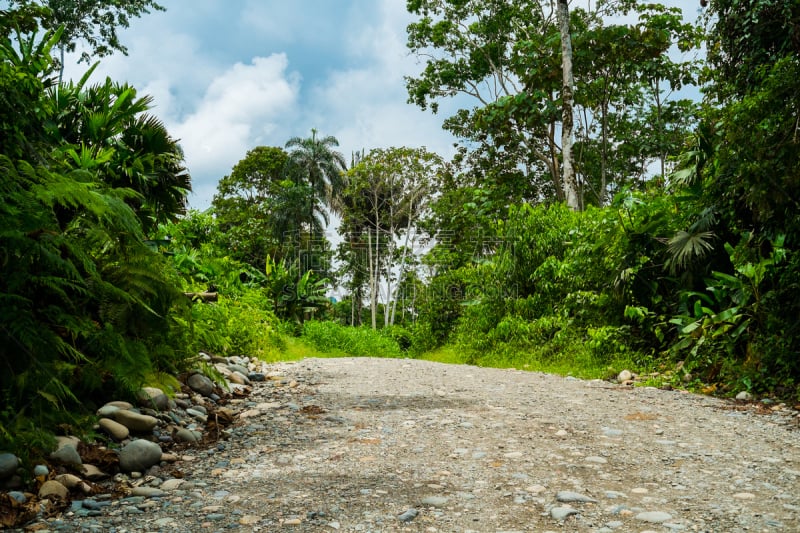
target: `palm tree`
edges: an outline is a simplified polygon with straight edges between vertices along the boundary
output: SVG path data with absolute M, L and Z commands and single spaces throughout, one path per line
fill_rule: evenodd
M 108 79 L 103 83 L 87 87 L 85 84 L 93 70 L 93 66 L 78 83 L 69 82 L 51 89 L 48 95 L 58 121 L 51 130 L 52 143 L 82 147 L 90 161 L 102 161 L 98 176 L 109 187 L 131 189 L 139 195 L 128 198 L 128 202 L 137 213 L 146 233 L 156 228 L 158 224 L 173 220 L 185 212 L 187 193 L 191 191 L 190 176 L 185 166 L 183 153 L 177 141 L 170 136 L 162 122 L 148 113 L 152 100 L 151 96 L 137 97 L 136 89 L 126 84 L 117 84 Z
M 318 137 L 317 130 L 312 128 L 310 138 L 295 137 L 290 139 L 285 146 L 289 152 L 289 176 L 298 183 L 307 185 L 311 187 L 313 197 L 310 208 L 309 219 L 310 232 L 313 233 L 315 211 L 321 215 L 327 225 L 329 216 L 320 206 L 326 206 L 331 212 L 336 213 L 341 212 L 341 195 L 344 188 L 343 172 L 346 168 L 346 163 L 343 155 L 334 149 L 340 145 L 334 136 Z

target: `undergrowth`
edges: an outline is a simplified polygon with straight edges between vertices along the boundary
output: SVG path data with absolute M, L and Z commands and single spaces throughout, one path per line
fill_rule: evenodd
M 345 326 L 332 322 L 309 321 L 304 323 L 302 335 L 302 339 L 313 347 L 330 355 L 366 357 L 401 357 L 405 355 L 398 342 L 380 330 L 375 330 L 365 327 L 353 327 Z

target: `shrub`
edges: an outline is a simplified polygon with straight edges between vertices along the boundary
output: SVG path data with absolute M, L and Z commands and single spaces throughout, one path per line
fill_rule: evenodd
M 402 357 L 404 354 L 397 341 L 393 339 L 389 333 L 382 330 L 373 330 L 367 327 L 348 327 L 332 322 L 306 321 L 303 326 L 302 338 L 320 351 L 337 355 L 340 354 L 352 356 L 375 357 Z

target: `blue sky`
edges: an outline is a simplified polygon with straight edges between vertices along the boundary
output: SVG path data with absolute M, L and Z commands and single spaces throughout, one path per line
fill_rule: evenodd
M 394 0 L 237 0 L 226 2 L 210 0 L 161 0 L 167 12 L 154 12 L 132 22 L 131 27 L 120 34 L 130 53 L 103 58 L 92 80 L 100 81 L 106 76 L 133 84 L 141 94 L 151 94 L 156 102 L 152 112 L 164 121 L 173 136 L 180 139 L 193 179 L 190 207 L 203 209 L 209 205 L 217 183 L 253 146 L 282 146 L 293 136 L 310 136 L 311 128 L 336 137 L 348 161 L 352 151 L 389 146 L 423 146 L 444 155 L 452 152 L 452 138 L 441 129 L 441 118 L 408 105 L 402 75 L 417 72 L 422 68 L 406 53 L 405 28 L 410 20 L 404 1 Z M 67 64 L 67 76 L 79 77 L 87 65 Z
M 441 129 L 441 121 L 456 107 L 444 103 L 438 116 L 406 103 L 407 95 L 402 76 L 417 74 L 424 67 L 407 52 L 405 28 L 411 19 L 405 8 L 405 0 L 160 0 L 167 12 L 155 12 L 132 21 L 131 27 L 120 34 L 130 54 L 103 58 L 92 80 L 100 81 L 107 75 L 116 81 L 126 81 L 155 98 L 153 113 L 164 121 L 172 135 L 180 140 L 194 184 L 189 206 L 203 210 L 210 204 L 217 182 L 252 148 L 260 145 L 281 146 L 292 136 L 309 136 L 311 128 L 336 137 L 347 160 L 354 150 L 393 146 L 425 147 L 444 156 L 452 155 L 454 139 Z M 698 0 L 671 0 L 663 3 L 682 6 L 692 19 L 697 15 Z M 66 75 L 77 79 L 87 67 L 68 60 Z

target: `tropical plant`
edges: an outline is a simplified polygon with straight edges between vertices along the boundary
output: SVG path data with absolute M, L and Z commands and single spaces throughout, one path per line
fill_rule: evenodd
M 462 140 L 473 161 L 494 164 L 500 158 L 541 196 L 537 199 L 565 201 L 570 195 L 572 207 L 604 203 L 624 185 L 632 183 L 631 173 L 642 175 L 655 157 L 666 162 L 669 151 L 679 149 L 682 134 L 691 126 L 692 106 L 685 103 L 672 105 L 671 91 L 694 81 L 695 65 L 671 61 L 668 51 L 673 44 L 685 51 L 700 45 L 699 30 L 683 21 L 679 10 L 656 4 L 625 0 L 593 2 L 588 10 L 574 4 L 567 15 L 566 2 L 547 2 L 536 0 L 494 1 L 416 0 L 408 3 L 408 10 L 417 18 L 408 27 L 408 48 L 425 62 L 421 74 L 406 79 L 410 102 L 437 111 L 440 100 L 461 94 L 472 98 L 476 107 L 460 110 L 443 124 Z M 575 184 L 563 177 L 564 145 L 556 136 L 559 131 L 567 135 L 572 118 L 576 119 L 575 171 L 581 177 L 579 199 L 574 197 Z M 575 90 L 571 96 L 569 73 L 561 68 L 562 59 L 569 54 L 566 36 L 570 36 Z M 608 21 L 632 11 L 639 17 L 636 23 L 613 24 Z M 561 109 L 574 96 L 574 114 Z
M 77 82 L 70 82 L 51 89 L 48 93 L 54 117 L 47 123 L 52 145 L 81 146 L 74 161 L 76 167 L 82 167 L 85 160 L 102 166 L 101 179 L 112 187 L 133 189 L 140 195 L 129 198 L 147 233 L 152 232 L 161 223 L 174 220 L 185 211 L 187 193 L 191 191 L 190 176 L 183 162 L 183 153 L 178 144 L 169 134 L 161 121 L 146 112 L 152 103 L 150 96 L 137 98 L 136 89 L 126 84 L 118 84 L 107 78 L 104 83 L 86 87 L 94 66 Z
M 127 49 L 120 40 L 117 32 L 118 28 L 129 28 L 131 18 L 150 13 L 150 10 L 165 11 L 164 7 L 152 0 L 132 0 L 114 1 L 104 0 L 87 3 L 79 0 L 9 0 L 10 7 L 15 10 L 23 10 L 27 8 L 41 6 L 47 9 L 41 22 L 44 28 L 53 29 L 62 27 L 63 31 L 58 40 L 61 69 L 59 80 L 63 77 L 64 55 L 65 51 L 74 52 L 81 41 L 85 42 L 91 50 L 91 54 L 87 51 L 82 52 L 81 59 L 88 62 L 91 56 L 102 57 L 117 51 L 127 54 Z
M 0 395 L 5 403 L 0 420 L 0 448 L 47 444 L 40 434 L 87 413 L 83 406 L 108 393 L 131 394 L 150 377 L 180 369 L 187 354 L 178 320 L 188 301 L 180 294 L 178 277 L 164 257 L 145 243 L 144 225 L 150 220 L 171 218 L 186 191 L 179 188 L 163 211 L 150 210 L 149 189 L 119 178 L 134 168 L 136 178 L 149 176 L 149 170 L 164 164 L 168 173 L 183 166 L 178 154 L 168 149 L 168 161 L 162 159 L 161 144 L 126 139 L 131 146 L 121 146 L 121 139 L 130 133 L 124 125 L 85 116 L 77 106 L 60 107 L 57 92 L 49 91 L 52 66 L 50 51 L 59 32 L 35 36 L 37 19 L 33 16 L 26 27 L 19 26 L 15 44 L 7 37 L 0 47 L 0 94 L 3 100 L 23 105 L 4 125 L 9 141 L 0 147 L 0 170 L 3 201 L 0 205 L 0 362 Z M 119 110 L 134 99 L 131 91 L 122 88 L 108 102 Z M 80 99 L 79 91 L 73 86 L 64 90 Z M 126 125 L 136 128 L 135 112 Z M 59 129 L 65 124 L 81 125 L 76 129 Z M 35 454 L 47 451 L 39 448 L 25 452 Z M 141 134 L 152 125 L 142 124 Z M 4 13 L 12 21 L 20 19 Z
M 440 158 L 424 149 L 391 148 L 372 150 L 346 173 L 348 185 L 343 196 L 343 219 L 342 230 L 349 235 L 345 245 L 355 248 L 345 249 L 342 258 L 349 261 L 351 266 L 367 267 L 372 327 L 377 328 L 377 313 L 379 294 L 385 286 L 387 296 L 384 326 L 394 325 L 400 281 L 405 275 L 421 233 L 418 226 L 428 211 L 436 175 L 441 171 L 442 163 Z M 396 279 L 392 274 L 396 268 Z
M 288 140 L 285 146 L 289 153 L 289 166 L 286 175 L 296 183 L 307 185 L 311 188 L 313 203 L 309 208 L 307 222 L 311 231 L 315 215 L 319 214 L 324 222 L 328 224 L 328 216 L 322 208 L 324 206 L 334 212 L 339 212 L 341 206 L 340 201 L 340 196 L 344 187 L 343 174 L 346 168 L 346 163 L 342 154 L 335 149 L 339 144 L 334 136 L 317 137 L 317 130 L 312 128 L 310 138 L 294 137 Z
M 289 319 L 301 325 L 307 318 L 312 318 L 329 303 L 325 293 L 330 280 L 323 278 L 319 278 L 313 270 L 301 271 L 299 258 L 291 263 L 286 259 L 276 261 L 267 256 L 264 281 L 266 292 L 273 304 L 273 309 L 276 314 L 283 319 Z

